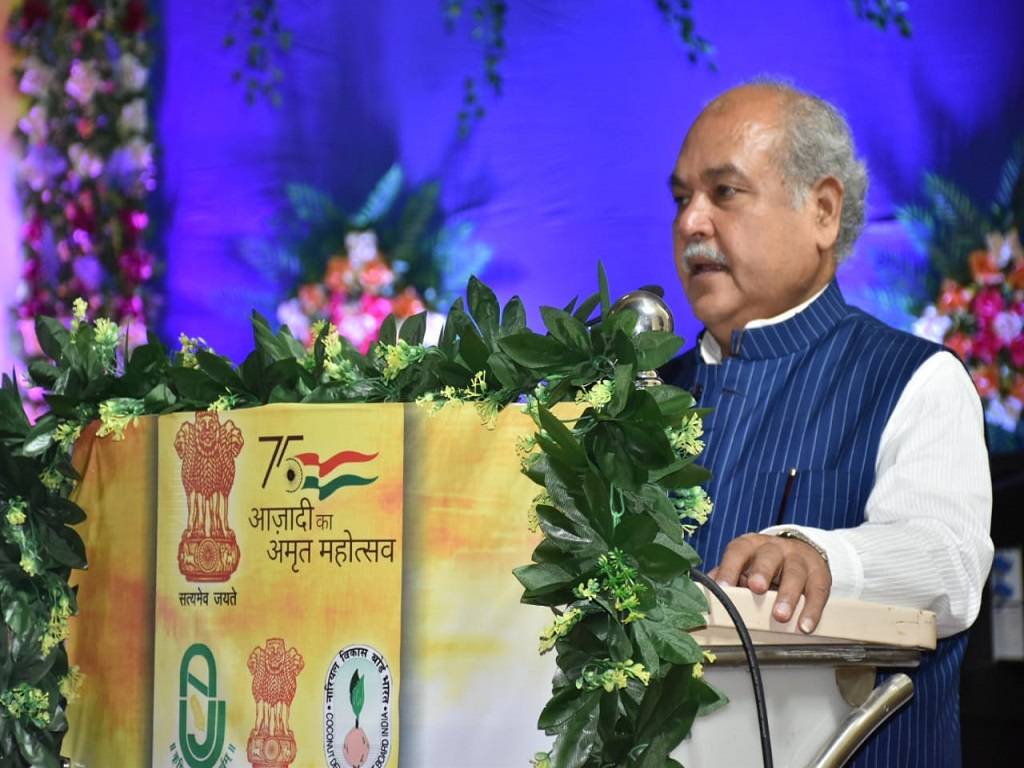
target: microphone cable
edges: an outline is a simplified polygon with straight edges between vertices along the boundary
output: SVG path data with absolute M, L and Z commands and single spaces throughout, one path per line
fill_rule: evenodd
M 763 768 L 773 768 L 773 760 L 764 689 L 760 669 L 753 644 L 745 623 L 731 600 L 716 582 L 694 566 L 690 572 L 691 578 L 708 589 L 724 606 L 732 621 L 743 646 L 752 683 L 759 727 Z

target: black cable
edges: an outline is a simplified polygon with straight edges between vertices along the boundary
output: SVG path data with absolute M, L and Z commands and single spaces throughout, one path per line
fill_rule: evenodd
M 723 605 L 730 616 L 744 649 L 753 687 L 758 721 L 763 762 L 764 768 L 773 768 L 773 762 L 769 729 L 764 690 L 761 674 L 754 647 L 747 628 L 734 604 L 717 583 L 702 572 L 692 567 L 690 573 L 692 579 L 706 587 Z

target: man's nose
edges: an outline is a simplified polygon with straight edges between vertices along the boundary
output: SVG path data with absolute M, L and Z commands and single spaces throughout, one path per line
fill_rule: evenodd
M 707 204 L 706 198 L 702 195 L 695 195 L 680 213 L 677 220 L 677 226 L 680 234 L 685 241 L 705 239 L 711 238 L 714 233 L 713 224 Z

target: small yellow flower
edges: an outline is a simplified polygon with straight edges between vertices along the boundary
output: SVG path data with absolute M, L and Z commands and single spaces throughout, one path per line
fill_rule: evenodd
M 40 473 L 39 478 L 41 482 L 47 489 L 53 493 L 59 492 L 64 482 L 64 476 L 60 471 L 53 467 L 48 467 Z
M 70 450 L 81 434 L 83 425 L 64 421 L 58 424 L 54 431 L 53 438 L 64 450 Z
M 551 768 L 550 753 L 537 752 L 530 761 L 532 768 Z
M 188 368 L 194 368 L 198 367 L 196 355 L 197 351 L 204 350 L 212 353 L 215 351 L 206 342 L 202 337 L 190 337 L 182 332 L 179 336 L 181 362 L 182 366 Z
M 73 310 L 72 329 L 76 330 L 85 319 L 88 308 L 88 304 L 84 298 L 78 297 L 73 301 L 72 306 Z
M 59 690 L 63 698 L 69 703 L 77 699 L 84 681 L 85 676 L 77 665 L 71 665 L 66 675 L 60 678 L 59 683 Z
M 235 408 L 239 401 L 240 397 L 229 392 L 226 392 L 209 404 L 207 410 L 211 412 L 220 412 L 230 410 Z
M 98 318 L 94 323 L 94 342 L 101 352 L 106 353 L 112 352 L 116 347 L 119 341 L 120 331 L 119 327 L 113 322 L 106 318 Z
M 474 406 L 480 418 L 482 423 L 487 429 L 492 430 L 495 428 L 501 409 L 501 405 L 497 398 L 490 396 L 476 402 Z
M 679 429 L 666 428 L 666 432 L 673 450 L 685 456 L 695 456 L 702 452 L 705 446 L 701 438 L 703 434 L 703 420 L 696 412 L 684 417 Z
M 567 635 L 583 616 L 582 611 L 578 608 L 570 608 L 560 616 L 556 616 L 552 623 L 544 629 L 540 637 L 539 651 L 542 655 L 552 649 L 558 639 Z
M 605 379 L 595 383 L 589 390 L 582 390 L 578 392 L 575 399 L 577 403 L 585 404 L 591 407 L 596 411 L 602 411 L 607 404 L 611 402 L 614 391 L 614 386 L 612 381 Z
M 599 583 L 596 579 L 592 578 L 585 583 L 581 583 L 575 587 L 573 591 L 575 596 L 581 599 L 593 600 L 599 595 L 600 589 Z
M 8 712 L 12 718 L 21 720 L 41 728 L 46 726 L 50 723 L 49 706 L 49 694 L 26 683 L 21 683 L 16 686 L 0 694 L 0 706 Z
M 693 678 L 696 679 L 703 677 L 703 664 L 700 662 L 698 662 L 693 665 L 691 672 Z
M 6 520 L 12 525 L 23 525 L 26 521 L 26 512 L 28 507 L 27 503 L 19 497 L 14 497 L 8 501 L 7 505 Z
M 23 572 L 30 576 L 36 576 L 39 572 L 40 563 L 37 557 L 28 553 L 24 553 L 20 559 L 19 564 Z
M 131 398 L 111 398 L 100 404 L 99 409 L 101 425 L 97 433 L 98 438 L 113 435 L 115 440 L 123 440 L 126 429 L 137 422 L 139 416 L 144 414 L 144 404 L 142 400 Z
M 424 357 L 426 350 L 422 345 L 411 345 L 400 339 L 396 345 L 381 344 L 378 348 L 378 359 L 383 361 L 382 375 L 385 381 L 392 381 L 404 370 Z
M 583 670 L 575 685 L 579 689 L 595 690 L 601 688 L 608 692 L 627 688 L 629 679 L 636 679 L 644 685 L 648 685 L 650 680 L 650 674 L 641 663 L 634 663 L 631 658 L 621 662 L 614 662 L 607 660 L 587 665 Z
M 49 653 L 53 648 L 67 638 L 69 631 L 68 620 L 71 614 L 70 602 L 65 594 L 61 594 L 56 600 L 50 614 L 46 630 L 41 641 L 41 649 L 44 655 Z

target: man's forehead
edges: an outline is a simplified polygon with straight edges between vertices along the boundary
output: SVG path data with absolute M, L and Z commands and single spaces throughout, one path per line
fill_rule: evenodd
M 780 96 L 755 87 L 746 87 L 728 92 L 709 104 L 692 125 L 683 144 L 677 165 L 677 172 L 684 170 L 688 173 L 701 174 L 711 169 L 730 166 L 742 171 L 749 172 L 762 163 L 773 159 L 781 134 L 782 109 Z

